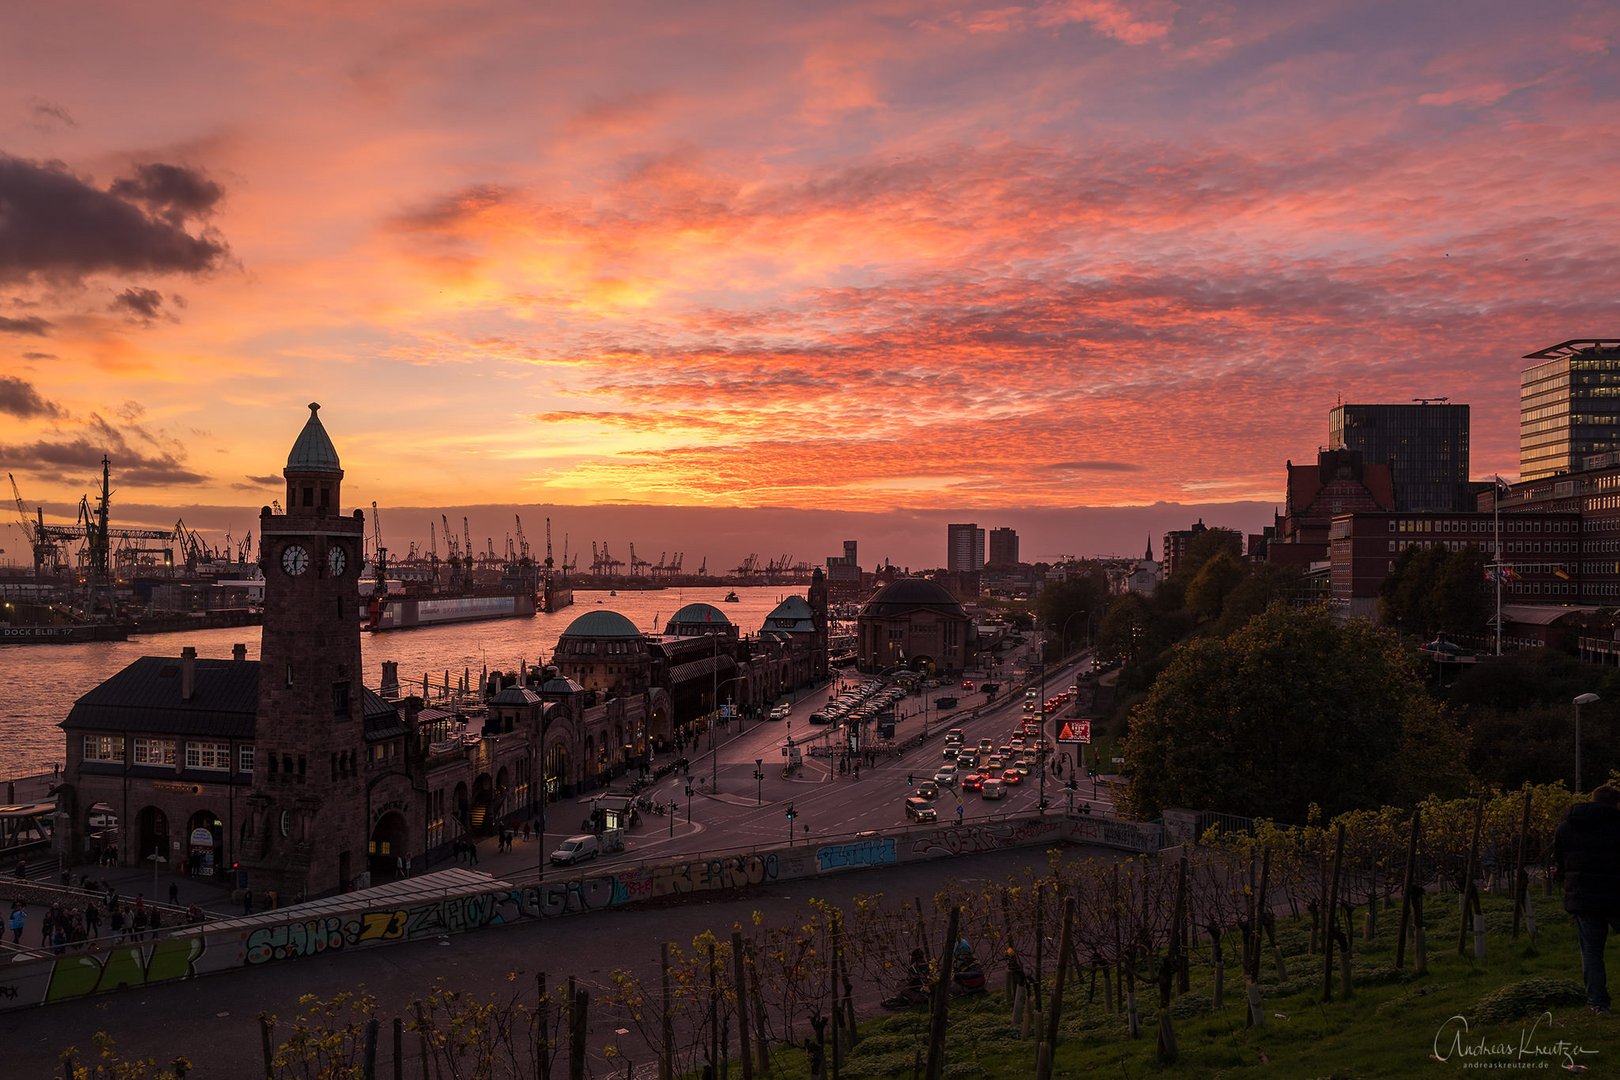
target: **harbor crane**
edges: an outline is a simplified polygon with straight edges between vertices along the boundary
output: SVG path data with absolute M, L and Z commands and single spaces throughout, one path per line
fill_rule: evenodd
M 553 558 L 551 524 L 551 520 L 548 515 L 546 519 L 546 553 L 544 565 L 548 572 L 553 568 L 554 563 Z M 566 561 L 566 548 L 565 550 L 564 560 Z
M 633 541 L 629 544 L 630 554 L 630 562 L 629 564 L 631 576 L 642 576 L 642 572 L 650 568 L 652 564 L 648 561 L 637 556 L 635 550 Z
M 707 560 L 705 555 L 702 560 L 699 568 L 697 572 L 697 576 L 702 577 L 708 576 L 707 567 Z

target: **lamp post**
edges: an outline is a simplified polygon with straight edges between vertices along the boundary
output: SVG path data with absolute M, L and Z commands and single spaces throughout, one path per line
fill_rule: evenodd
M 1582 789 L 1582 748 L 1580 724 L 1581 712 L 1581 706 L 1595 703 L 1600 700 L 1598 695 L 1591 693 L 1584 693 L 1573 698 L 1575 748 L 1574 767 L 1574 791 L 1578 794 Z
M 762 769 L 762 758 L 756 758 L 756 769 L 754 775 L 757 787 L 756 794 L 756 806 L 762 805 L 762 782 L 764 775 Z
M 692 785 L 688 782 L 685 788 L 685 793 L 687 801 L 687 823 L 691 824 L 691 803 L 694 792 Z
M 1062 625 L 1060 632 L 1060 647 L 1063 657 L 1067 657 L 1067 648 L 1066 641 L 1067 627 L 1072 620 L 1083 613 L 1081 610 L 1075 610 L 1066 617 Z
M 1047 808 L 1047 802 L 1045 797 L 1046 769 L 1046 761 L 1047 753 L 1043 741 L 1037 748 L 1037 765 L 1040 776 L 1040 780 L 1038 800 L 1038 810 L 1043 816 Z

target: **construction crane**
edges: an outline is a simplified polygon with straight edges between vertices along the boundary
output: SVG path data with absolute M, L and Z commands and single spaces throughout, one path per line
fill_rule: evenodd
M 652 564 L 646 560 L 638 557 L 635 551 L 634 543 L 632 541 L 629 546 L 630 554 L 630 561 L 629 566 L 631 576 L 641 576 L 643 570 L 650 568 Z
M 614 559 L 610 554 L 607 542 L 604 540 L 602 546 L 602 556 L 605 572 L 610 575 L 616 574 L 618 570 L 624 566 L 623 561 Z
M 699 568 L 697 572 L 697 576 L 702 577 L 707 577 L 706 554 L 702 560 Z
M 577 556 L 571 561 L 569 557 L 569 544 L 570 534 L 565 533 L 561 569 L 566 574 L 574 572 L 577 568 Z
M 470 523 L 465 515 L 463 519 L 464 533 L 464 564 L 469 572 L 469 580 L 474 561 L 475 551 L 470 532 Z
M 593 576 L 600 576 L 602 573 L 602 561 L 597 549 L 597 545 L 595 541 L 591 541 L 592 559 L 590 565 L 590 571 Z
M 737 568 L 733 568 L 732 573 L 741 576 L 746 577 L 754 575 L 758 569 L 758 563 L 759 557 L 757 553 L 750 553 Z
M 531 560 L 531 554 L 519 515 L 514 515 L 516 528 L 517 558 L 526 562 Z
M 382 537 L 380 525 L 380 517 L 377 504 L 374 500 L 371 504 L 373 529 L 372 546 L 375 561 L 381 565 L 385 560 L 386 550 L 382 545 Z
M 554 565 L 552 545 L 551 520 L 548 515 L 545 520 L 546 552 L 544 564 L 547 571 L 550 571 Z M 566 560 L 566 551 L 564 559 Z

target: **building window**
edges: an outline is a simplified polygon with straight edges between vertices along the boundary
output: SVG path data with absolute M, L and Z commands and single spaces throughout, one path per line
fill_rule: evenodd
M 350 685 L 348 681 L 340 681 L 333 684 L 332 691 L 333 709 L 334 715 L 345 716 L 349 713 L 349 697 Z
M 230 752 L 228 743 L 218 742 L 187 742 L 186 747 L 186 768 L 225 771 L 230 769 Z
M 132 763 L 138 765 L 173 766 L 176 760 L 176 743 L 171 739 L 135 738 L 132 741 Z
M 255 762 L 255 748 L 253 744 L 243 744 L 238 747 L 238 772 L 247 774 L 251 774 L 254 770 Z M 273 754 L 270 760 L 274 764 Z
M 83 752 L 83 761 L 122 762 L 124 758 L 124 740 L 122 736 L 100 735 L 88 735 L 84 737 Z

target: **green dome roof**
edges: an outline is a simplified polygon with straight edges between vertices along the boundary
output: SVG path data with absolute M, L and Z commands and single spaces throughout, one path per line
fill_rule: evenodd
M 609 610 L 601 610 L 588 612 L 575 619 L 563 633 L 562 637 L 595 638 L 632 638 L 641 636 L 641 633 L 627 617 L 617 612 Z
M 286 469 L 308 472 L 342 472 L 336 450 L 318 417 L 319 403 L 310 403 L 310 416 L 289 454 Z
M 893 617 L 909 611 L 926 608 L 957 616 L 966 617 L 965 609 L 946 589 L 934 582 L 919 578 L 901 578 L 879 589 L 863 606 L 860 613 L 862 617 L 877 618 Z
M 696 602 L 685 605 L 675 612 L 668 621 L 667 626 L 702 624 L 712 624 L 719 628 L 731 627 L 731 622 L 725 613 L 713 605 L 705 602 Z

